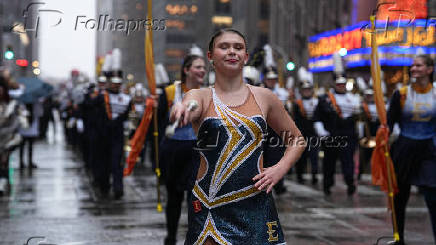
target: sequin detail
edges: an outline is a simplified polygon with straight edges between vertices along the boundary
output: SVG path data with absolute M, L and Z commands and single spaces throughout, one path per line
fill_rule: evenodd
M 249 94 L 247 102 L 239 107 L 230 107 L 221 102 L 217 96 L 214 89 L 212 89 L 212 103 L 208 110 L 217 116 L 210 116 L 204 119 L 198 130 L 198 140 L 205 139 L 206 145 L 212 142 L 213 147 L 199 148 L 205 165 L 205 172 L 196 182 L 192 191 L 190 202 L 200 201 L 202 209 L 189 206 L 189 226 L 185 244 L 203 244 L 209 237 L 219 244 L 237 244 L 270 245 L 285 244 L 283 235 L 272 195 L 255 188 L 252 178 L 260 172 L 263 138 L 267 131 L 267 123 L 261 114 L 261 110 L 256 104 L 253 94 Z M 278 241 L 269 241 L 267 222 L 277 220 L 277 227 L 274 225 L 274 236 L 278 236 Z M 241 114 L 247 109 L 256 115 L 249 116 Z
M 210 213 L 209 212 L 206 222 L 206 224 L 198 239 L 194 244 L 195 245 L 200 245 L 204 243 L 209 236 L 211 237 L 217 242 L 221 245 L 231 245 L 231 243 L 227 241 L 226 240 L 219 232 L 217 229 Z

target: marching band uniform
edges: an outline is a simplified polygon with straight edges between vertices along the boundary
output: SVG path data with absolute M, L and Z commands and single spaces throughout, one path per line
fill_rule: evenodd
M 298 127 L 308 143 L 311 143 L 313 139 L 317 139 L 318 135 L 315 129 L 315 121 L 317 121 L 318 105 L 318 98 L 312 96 L 310 97 L 304 97 L 303 95 L 302 99 L 296 100 L 296 104 L 293 108 L 294 112 L 293 113 L 295 122 Z M 316 184 L 318 181 L 317 177 L 318 169 L 318 156 L 319 148 L 318 139 L 316 145 L 309 144 L 305 150 L 296 164 L 296 168 L 297 180 L 300 183 L 304 183 L 303 174 L 305 170 L 307 164 L 307 160 L 309 157 L 311 164 L 312 184 Z M 313 92 L 313 87 L 311 82 L 307 81 L 302 84 L 301 89 L 311 89 Z
M 147 92 L 139 82 L 135 86 L 133 95 L 131 113 L 130 111 L 129 120 L 129 139 L 131 140 L 140 124 L 144 113 L 146 108 L 146 96 Z M 145 155 L 147 143 L 145 140 L 140 154 L 139 155 L 141 159 L 141 163 L 145 158 Z
M 436 90 L 430 82 L 426 89 L 419 88 L 414 84 L 404 87 L 397 91 L 393 94 L 387 114 L 388 122 L 391 132 L 395 122 L 399 124 L 401 131 L 399 138 L 394 143 L 391 149 L 391 153 L 397 178 L 399 193 L 395 195 L 394 200 L 400 238 L 400 242 L 404 242 L 404 226 L 406 206 L 410 195 L 411 184 L 419 186 L 423 192 L 433 226 L 433 232 L 436 239 Z
M 106 135 L 105 126 L 107 122 L 106 113 L 104 105 L 104 97 L 105 87 L 107 79 L 105 76 L 98 76 L 98 86 L 85 95 L 84 106 L 83 104 L 86 119 L 85 128 L 86 135 L 88 136 L 89 148 L 89 159 L 88 159 L 93 179 L 93 183 L 100 186 L 102 193 L 106 194 L 108 187 L 104 185 L 103 181 L 101 178 L 101 171 L 103 171 L 107 162 L 107 155 L 105 151 L 107 142 Z
M 101 144 L 101 152 L 97 152 L 97 164 L 98 180 L 102 194 L 106 195 L 110 188 L 110 175 L 112 175 L 112 188 L 115 199 L 119 199 L 124 195 L 123 180 L 123 173 L 124 165 L 121 160 L 124 152 L 124 124 L 128 117 L 129 112 L 132 106 L 130 96 L 120 92 L 122 80 L 121 61 L 121 53 L 119 49 L 113 49 L 112 55 L 108 54 L 105 59 L 105 63 L 102 69 L 107 80 L 111 83 L 108 89 L 101 91 L 95 98 L 94 104 L 97 106 L 99 113 L 99 118 L 98 122 L 103 124 L 101 128 L 104 135 L 97 144 Z
M 185 191 L 191 191 L 193 187 L 193 183 L 195 179 L 195 175 L 194 170 L 198 169 L 198 153 L 194 149 L 197 137 L 191 125 L 189 124 L 183 127 L 176 128 L 174 135 L 169 138 L 165 136 L 160 145 L 160 157 L 162 165 L 162 171 L 166 185 L 168 198 L 166 210 L 167 236 L 165 239 L 165 245 L 175 244 L 176 240 L 177 230 Z M 160 98 L 160 113 L 165 115 L 165 120 L 161 121 L 167 123 L 160 123 L 166 127 L 170 121 L 168 121 L 169 109 L 176 103 L 182 101 L 184 94 L 189 91 L 185 84 L 177 80 L 174 84 L 167 86 L 164 90 Z
M 347 186 L 347 194 L 350 195 L 354 194 L 356 187 L 354 183 L 354 162 L 353 157 L 357 143 L 357 136 L 355 127 L 356 119 L 356 115 L 359 114 L 359 103 L 353 95 L 349 93 L 340 93 L 335 90 L 335 92 L 330 92 L 326 95 L 321 97 L 319 102 L 320 110 L 320 118 L 324 125 L 330 136 L 325 142 L 323 165 L 323 173 L 324 177 L 323 182 L 324 194 L 330 195 L 330 189 L 334 184 L 335 180 L 334 178 L 336 170 L 336 161 L 338 157 L 340 158 L 344 180 Z M 346 84 L 345 78 L 341 77 L 336 80 L 336 84 Z
M 363 92 L 365 97 L 370 97 L 371 99 L 368 98 L 367 101 L 363 100 L 361 106 L 362 117 L 365 129 L 367 126 L 368 132 L 364 129 L 364 137 L 375 137 L 377 130 L 380 125 L 380 122 L 378 117 L 376 105 L 374 101 L 371 97 L 373 96 L 373 89 L 367 89 Z M 364 171 L 370 165 L 371 155 L 372 157 L 373 148 L 367 148 L 360 146 L 359 154 L 360 158 L 359 163 L 359 171 L 358 178 L 359 180 L 361 175 Z
M 123 172 L 124 166 L 121 162 L 124 150 L 123 148 L 124 144 L 124 123 L 128 118 L 128 114 L 132 106 L 130 96 L 120 92 L 109 89 L 103 93 L 104 98 L 106 113 L 108 121 L 107 122 L 106 132 L 108 137 L 109 149 L 107 149 L 106 153 L 110 153 L 109 158 L 109 164 L 107 164 L 104 172 L 103 173 L 103 183 L 109 186 L 109 172 L 112 176 L 112 185 L 115 199 L 118 199 L 122 197 L 124 193 L 123 188 Z M 122 79 L 118 77 L 111 77 L 111 83 L 121 83 Z
M 285 145 L 283 143 L 282 137 L 275 132 L 272 128 L 268 126 L 267 129 L 267 133 L 265 143 L 263 147 L 264 149 L 263 155 L 264 159 L 265 167 L 269 167 L 274 165 L 280 160 L 284 153 L 286 149 Z M 268 87 L 269 84 L 265 84 L 267 88 L 268 88 L 285 104 L 288 98 L 286 97 L 287 93 L 285 89 L 278 87 L 277 81 L 278 75 L 271 69 L 266 75 L 266 80 L 270 80 L 275 81 L 274 87 Z M 286 187 L 284 185 L 284 178 L 283 178 L 273 187 L 276 194 L 280 195 L 287 191 Z

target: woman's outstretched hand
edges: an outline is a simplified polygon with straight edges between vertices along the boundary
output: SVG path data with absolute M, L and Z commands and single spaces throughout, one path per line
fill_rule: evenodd
M 173 122 L 178 122 L 178 126 L 182 127 L 190 123 L 191 115 L 194 110 L 198 108 L 198 102 L 194 100 L 191 100 L 186 104 L 179 102 L 174 105 L 171 111 L 170 116 L 170 121 Z

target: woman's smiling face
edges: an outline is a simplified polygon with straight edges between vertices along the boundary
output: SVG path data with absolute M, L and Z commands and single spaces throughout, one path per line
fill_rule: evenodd
M 205 62 L 204 61 L 202 58 L 199 58 L 194 60 L 189 68 L 183 68 L 185 69 L 186 79 L 195 83 L 195 85 L 201 86 L 203 83 L 205 74 L 206 74 Z
M 215 69 L 220 70 L 238 70 L 242 71 L 244 65 L 248 59 L 247 51 L 244 39 L 236 33 L 230 32 L 226 32 L 221 35 L 217 37 L 214 43 L 212 53 L 208 53 L 209 59 L 212 59 L 214 63 Z
M 433 67 L 430 67 L 425 64 L 425 60 L 423 58 L 419 57 L 417 58 L 415 58 L 412 65 L 410 69 L 411 75 L 411 77 L 416 78 L 420 78 L 428 76 L 432 73 L 433 69 Z

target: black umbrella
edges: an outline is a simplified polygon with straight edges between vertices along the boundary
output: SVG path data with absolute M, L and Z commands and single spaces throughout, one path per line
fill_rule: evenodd
M 49 96 L 53 90 L 53 86 L 49 84 L 44 82 L 40 79 L 31 77 L 20 77 L 22 78 L 18 78 L 17 82 L 24 85 L 25 87 L 23 94 L 18 98 L 19 101 L 26 104 L 32 104 L 36 102 L 39 98 Z

